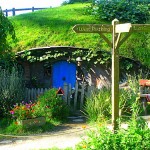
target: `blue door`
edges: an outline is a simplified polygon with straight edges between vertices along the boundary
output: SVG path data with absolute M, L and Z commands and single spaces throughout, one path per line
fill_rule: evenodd
M 70 62 L 64 61 L 59 61 L 55 63 L 54 62 L 52 69 L 52 79 L 53 87 L 56 88 L 63 87 L 64 83 L 71 84 L 72 88 L 73 87 L 75 86 L 76 78 L 76 64 Z

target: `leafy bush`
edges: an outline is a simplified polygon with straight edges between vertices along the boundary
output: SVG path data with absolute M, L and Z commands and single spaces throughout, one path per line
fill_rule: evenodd
M 10 70 L 10 68 L 4 69 L 0 68 L 0 112 L 1 116 L 9 115 L 9 112 L 15 103 L 23 101 L 25 91 L 24 93 L 25 88 L 24 83 L 22 72 L 21 70 L 16 67 L 12 67 Z
M 43 112 L 43 116 L 44 116 L 48 119 L 55 119 L 62 120 L 66 119 L 66 118 L 69 114 L 69 108 L 65 102 L 63 101 L 62 97 L 58 96 L 57 93 L 57 89 L 51 89 L 47 91 L 44 94 L 39 96 L 37 100 L 39 102 L 40 106 L 39 106 L 42 112 Z
M 147 126 L 142 127 L 138 126 L 134 126 L 131 124 L 129 124 L 128 129 L 122 129 L 118 130 L 116 134 L 115 134 L 109 129 L 105 126 L 106 127 L 98 127 L 96 131 L 91 131 L 87 134 L 88 136 L 88 138 L 81 143 L 77 145 L 76 149 L 79 150 L 84 148 L 86 150 L 92 150 L 90 149 L 97 150 L 127 150 L 134 149 L 138 150 L 145 149 L 150 149 L 150 142 L 149 138 L 150 130 Z M 140 124 L 140 122 L 135 123 L 138 124 Z
M 138 101 L 135 101 L 133 105 L 132 104 L 133 113 L 132 117 L 128 122 L 128 127 L 126 128 L 121 128 L 121 121 L 120 123 L 120 127 L 115 133 L 107 127 L 107 124 L 102 124 L 104 125 L 99 126 L 95 129 L 88 132 L 87 134 L 88 138 L 85 139 L 87 140 L 83 140 L 80 144 L 79 143 L 76 147 L 77 150 L 83 149 L 90 150 L 92 149 L 97 150 L 120 150 L 127 150 L 134 149 L 138 150 L 145 149 L 150 149 L 150 143 L 149 139 L 150 129 L 148 128 L 148 124 L 141 118 L 138 117 L 139 112 Z
M 95 5 L 91 4 L 93 5 L 89 8 L 90 13 L 91 12 L 98 18 L 106 20 L 111 21 L 116 18 L 121 21 L 124 22 L 128 21 L 134 23 L 146 23 L 149 18 L 149 7 L 148 3 L 144 2 L 137 1 L 133 1 L 119 0 L 120 1 L 113 0 L 109 1 L 103 0 L 100 0 L 96 1 Z

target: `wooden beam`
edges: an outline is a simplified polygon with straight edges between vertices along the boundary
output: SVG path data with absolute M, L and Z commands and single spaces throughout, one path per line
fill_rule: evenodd
M 125 37 L 119 42 L 116 48 L 119 49 L 119 48 L 129 37 L 132 33 L 130 32 L 128 33 L 127 33 Z
M 100 36 L 102 36 L 100 37 L 104 39 L 107 44 L 111 47 L 112 47 L 112 44 L 109 40 L 103 33 L 99 33 Z

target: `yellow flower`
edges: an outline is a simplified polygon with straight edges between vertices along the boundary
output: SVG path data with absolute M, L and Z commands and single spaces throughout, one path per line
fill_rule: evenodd
M 82 148 L 87 148 L 87 146 L 86 145 L 82 145 Z
M 82 128 L 85 129 L 86 127 L 86 125 L 83 125 Z

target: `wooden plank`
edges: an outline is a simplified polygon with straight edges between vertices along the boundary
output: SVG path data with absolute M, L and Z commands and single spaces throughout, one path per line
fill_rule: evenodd
M 150 24 L 132 24 L 131 31 L 129 32 L 150 32 Z
M 80 107 L 80 111 L 83 107 L 84 97 L 84 93 L 85 83 L 83 81 L 81 88 L 81 94 Z
M 78 91 L 78 82 L 76 82 L 75 86 L 75 90 L 74 103 L 74 110 L 78 109 L 77 108 L 77 103 Z
M 71 94 L 71 84 L 69 84 L 68 87 L 68 97 L 67 95 L 68 99 L 68 105 L 70 106 Z
M 103 38 L 105 42 L 110 46 L 108 47 L 112 47 L 112 44 L 109 40 L 103 33 L 99 33 L 101 37 L 102 38 Z
M 63 87 L 64 93 L 63 98 L 66 103 L 67 103 L 67 101 L 68 95 L 67 97 L 68 93 L 68 87 L 67 82 L 66 84 L 65 82 Z
M 126 33 L 128 34 L 124 36 L 124 38 L 119 41 L 117 47 L 116 45 L 116 49 L 120 49 L 118 48 L 128 39 L 131 34 L 131 32 L 128 32 L 130 33 Z
M 78 24 L 74 26 L 73 29 L 76 33 L 112 33 L 112 25 L 102 24 Z

